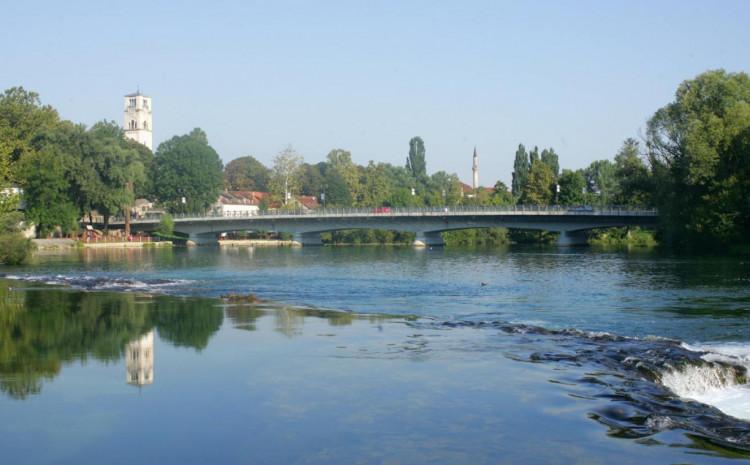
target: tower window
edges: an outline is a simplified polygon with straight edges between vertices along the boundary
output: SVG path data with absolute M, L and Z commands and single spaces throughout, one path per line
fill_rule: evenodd
M 137 129 L 137 122 L 135 120 L 131 120 L 130 123 L 130 129 Z
M 149 128 L 147 120 L 146 122 L 145 120 L 143 124 L 144 128 L 144 129 L 148 130 Z
M 130 107 L 135 108 L 136 106 L 136 99 L 134 98 L 130 98 L 129 105 Z

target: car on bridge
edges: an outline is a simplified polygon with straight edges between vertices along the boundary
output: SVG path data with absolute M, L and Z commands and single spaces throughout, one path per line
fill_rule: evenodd
M 373 209 L 373 213 L 381 213 L 379 214 L 386 213 L 390 213 L 392 208 L 385 206 L 382 207 L 377 207 Z

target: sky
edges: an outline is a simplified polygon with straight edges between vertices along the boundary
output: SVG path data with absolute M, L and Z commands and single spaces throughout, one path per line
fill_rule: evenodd
M 471 156 L 475 145 L 479 156 L 481 184 L 492 186 L 497 179 L 509 184 L 517 145 L 555 148 L 563 168 L 581 169 L 596 159 L 612 158 L 626 137 L 642 138 L 648 117 L 671 100 L 679 83 L 709 69 L 750 72 L 750 1 L 464 1 L 182 1 L 34 1 L 0 0 L 0 90 L 19 85 L 39 93 L 43 102 L 57 108 L 63 118 L 89 125 L 106 118 L 123 124 L 123 96 L 138 89 L 152 98 L 154 145 L 200 126 L 225 163 L 239 156 L 252 155 L 270 167 L 274 156 L 290 144 L 310 163 L 321 162 L 332 148 L 349 149 L 355 162 L 365 164 L 370 160 L 404 164 L 411 137 L 420 136 L 425 140 L 428 172 L 456 172 L 462 180 L 471 182 Z

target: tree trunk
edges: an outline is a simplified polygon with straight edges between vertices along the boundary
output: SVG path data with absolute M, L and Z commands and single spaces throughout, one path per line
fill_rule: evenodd
M 131 211 L 129 207 L 125 207 L 124 210 L 125 224 L 124 229 L 124 233 L 126 237 L 130 237 L 131 225 Z

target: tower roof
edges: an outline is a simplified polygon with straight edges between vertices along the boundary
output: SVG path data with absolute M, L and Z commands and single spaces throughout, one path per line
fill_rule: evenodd
M 135 97 L 139 96 L 148 97 L 148 96 L 140 92 L 140 90 L 139 90 L 134 93 L 128 94 L 123 97 Z
M 477 156 L 476 146 L 474 148 L 473 155 L 474 157 L 478 157 Z

